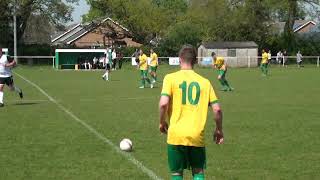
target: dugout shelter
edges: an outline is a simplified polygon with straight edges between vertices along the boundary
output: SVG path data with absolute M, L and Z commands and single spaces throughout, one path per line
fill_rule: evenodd
M 55 54 L 55 68 L 58 69 L 79 69 L 81 64 L 85 62 L 90 62 L 92 65 L 93 58 L 95 57 L 99 59 L 99 58 L 104 57 L 107 51 L 106 49 L 56 49 Z
M 198 58 L 199 64 L 206 66 L 211 65 L 212 63 L 211 53 L 214 52 L 218 55 L 216 56 L 221 56 L 225 58 L 226 63 L 231 67 L 257 67 L 258 65 L 258 46 L 255 42 L 249 41 L 247 42 L 214 42 L 202 43 L 198 49 Z

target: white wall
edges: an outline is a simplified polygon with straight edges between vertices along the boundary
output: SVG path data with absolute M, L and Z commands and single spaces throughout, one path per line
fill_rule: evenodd
M 198 49 L 198 56 L 201 57 L 210 57 L 212 52 L 214 52 L 218 55 L 216 56 L 221 56 L 225 58 L 225 60 L 229 67 L 249 67 L 247 66 L 253 67 L 257 67 L 258 65 L 258 58 L 257 60 L 258 53 L 258 49 L 256 48 L 249 49 L 247 48 L 240 49 L 236 49 L 236 57 L 228 57 L 228 49 L 207 49 L 203 46 L 201 45 Z

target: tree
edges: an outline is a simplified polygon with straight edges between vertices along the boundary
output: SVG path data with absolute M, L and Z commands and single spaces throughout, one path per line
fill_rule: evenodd
M 198 26 L 194 24 L 185 21 L 175 25 L 170 28 L 166 35 L 161 43 L 160 48 L 161 53 L 170 56 L 177 56 L 177 53 L 183 44 L 190 44 L 196 47 L 197 46 L 199 45 L 202 39 L 203 33 L 202 29 Z
M 10 24 L 10 16 L 9 12 L 6 7 L 8 7 L 9 1 L 7 0 L 1 0 L 0 3 L 0 32 L 1 36 L 0 41 L 0 48 L 3 47 L 8 47 L 9 40 L 10 40 L 8 35 L 10 31 L 9 22 Z
M 86 0 L 91 5 L 91 9 L 84 19 L 87 21 L 91 21 L 100 18 L 110 17 L 118 21 L 129 29 L 135 34 L 137 39 L 141 42 L 147 43 L 156 36 L 161 36 L 165 34 L 167 30 L 171 25 L 175 23 L 178 17 L 185 13 L 187 6 L 185 0 L 152 0 L 154 1 L 146 0 Z
M 271 2 L 269 3 L 273 5 L 272 9 L 273 11 L 273 16 L 277 19 L 285 22 L 284 34 L 283 35 L 284 40 L 285 44 L 284 44 L 288 49 L 289 51 L 293 51 L 295 48 L 297 44 L 296 43 L 296 37 L 294 31 L 294 26 L 295 20 L 304 19 L 308 16 L 311 17 L 319 17 L 320 7 L 320 1 L 318 0 L 268 0 Z
M 203 40 L 208 41 L 255 41 L 259 43 L 264 41 L 266 37 L 269 33 L 269 30 L 267 26 L 270 19 L 268 8 L 265 4 L 265 0 L 238 1 L 216 0 L 203 0 L 198 3 L 193 3 L 197 0 L 192 1 L 192 6 L 189 10 L 193 13 L 192 18 L 196 17 L 198 14 L 201 17 L 197 17 L 198 21 L 205 30 Z
M 1 11 L 0 20 L 3 19 L 8 20 L 4 23 L 12 25 L 14 8 L 16 9 L 17 23 L 17 37 L 18 41 L 21 40 L 25 30 L 30 17 L 33 14 L 40 14 L 48 19 L 52 23 L 56 25 L 60 25 L 72 20 L 71 13 L 73 9 L 71 5 L 66 3 L 76 3 L 80 0 L 1 0 L 0 7 L 3 11 Z M 12 38 L 11 30 L 4 30 L 13 28 L 8 26 L 3 28 L 1 26 L 1 31 L 5 32 L 7 36 Z

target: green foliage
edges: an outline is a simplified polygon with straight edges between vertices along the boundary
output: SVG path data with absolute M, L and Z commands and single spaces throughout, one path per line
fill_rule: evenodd
M 43 56 L 54 55 L 53 48 L 49 45 L 21 45 L 19 48 L 19 55 L 26 56 Z
M 52 24 L 59 25 L 64 24 L 72 19 L 71 14 L 73 9 L 71 5 L 66 3 L 76 3 L 80 0 L 43 0 L 39 1 L 31 0 L 0 0 L 0 10 L 2 10 L 0 16 L 0 21 L 8 25 L 4 27 L 2 24 L 0 31 L 6 34 L 0 34 L 6 37 L 10 37 L 9 41 L 12 41 L 12 24 L 13 20 L 14 6 L 16 10 L 17 22 L 17 39 L 20 40 L 23 35 L 30 17 L 33 14 L 40 14 L 47 18 Z
M 9 12 L 7 9 L 9 2 L 8 0 L 1 0 L 0 3 L 0 32 L 1 36 L 0 41 L 0 47 L 9 47 L 10 37 L 10 28 L 9 23 L 11 19 Z
M 86 17 L 91 20 L 100 16 L 111 16 L 126 26 L 136 35 L 136 39 L 144 44 L 148 44 L 151 39 L 156 37 L 162 39 L 159 48 L 163 56 L 175 54 L 182 44 L 189 43 L 196 45 L 200 42 L 207 41 L 255 41 L 262 48 L 274 49 L 273 48 L 294 50 L 297 45 L 295 36 L 292 32 L 294 19 L 303 19 L 309 16 L 318 17 L 320 0 L 304 1 L 306 0 L 296 0 L 292 1 L 286 0 L 252 0 L 248 1 L 240 0 L 143 0 L 130 0 L 126 1 L 120 0 L 87 0 L 92 5 L 92 9 Z M 287 23 L 283 35 L 275 34 L 272 24 L 280 21 Z M 312 4 L 312 12 L 310 6 L 305 6 L 308 2 Z
M 104 17 L 109 16 L 120 22 L 130 29 L 135 35 L 137 39 L 141 42 L 148 43 L 156 35 L 161 35 L 165 34 L 168 27 L 182 14 L 187 10 L 187 6 L 184 0 L 176 0 L 172 1 L 166 0 L 153 1 L 147 0 L 129 0 L 125 1 L 121 0 L 96 0 L 94 1 L 88 1 L 91 5 L 91 9 L 89 13 L 85 16 L 85 21 L 92 21 L 98 16 Z
M 201 41 L 201 37 L 203 33 L 199 27 L 192 24 L 188 22 L 183 22 L 175 25 L 170 28 L 167 35 L 166 35 L 161 43 L 160 47 L 160 53 L 163 54 L 170 56 L 177 56 L 177 53 L 183 44 L 190 44 L 194 46 L 198 46 Z
M 310 34 L 297 36 L 296 40 L 296 44 L 297 46 L 295 47 L 294 52 L 296 52 L 300 50 L 304 55 L 313 55 L 318 56 L 320 53 L 320 34 L 317 33 L 314 33 Z

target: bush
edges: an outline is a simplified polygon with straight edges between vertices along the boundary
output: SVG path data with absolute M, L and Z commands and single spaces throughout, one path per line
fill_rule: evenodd
M 190 44 L 196 47 L 200 44 L 201 40 L 202 32 L 200 27 L 199 29 L 196 25 L 187 23 L 188 22 L 184 22 L 184 23 L 174 25 L 169 31 L 168 33 L 160 43 L 158 50 L 162 57 L 163 56 L 177 56 L 178 53 L 181 47 L 185 44 Z
M 20 45 L 20 47 L 18 47 L 18 55 L 21 56 L 53 56 L 54 54 L 54 49 L 49 45 Z

